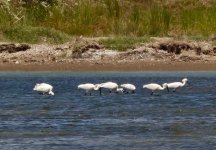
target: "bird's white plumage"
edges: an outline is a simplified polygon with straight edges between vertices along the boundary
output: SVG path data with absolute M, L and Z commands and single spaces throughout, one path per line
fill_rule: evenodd
M 151 83 L 149 84 L 143 85 L 143 89 L 144 88 L 155 91 L 156 90 L 164 90 L 164 88 L 160 85 L 155 83 Z
M 89 93 L 90 93 L 91 96 L 91 91 L 96 90 L 100 89 L 99 88 L 99 84 L 94 85 L 96 84 L 87 83 L 86 84 L 82 84 L 78 85 L 78 89 L 80 89 L 85 90 L 86 94 Z
M 176 90 L 178 88 L 185 86 L 185 84 L 189 81 L 187 80 L 189 79 L 186 78 L 182 79 L 182 82 L 175 82 L 169 83 L 167 84 L 168 88 Z
M 101 83 L 100 86 L 101 88 L 105 88 L 111 90 L 116 90 L 118 88 L 118 84 L 113 82 L 108 82 L 104 83 Z
M 124 89 L 122 88 L 118 88 L 117 87 L 116 92 L 121 93 L 125 92 L 124 91 Z
M 131 84 L 127 84 L 129 83 L 125 84 L 122 84 L 121 87 L 126 90 L 131 91 L 135 91 L 136 89 L 135 85 Z
M 51 84 L 43 83 L 39 83 L 38 85 L 37 83 L 33 89 L 35 91 L 37 91 L 45 94 L 46 93 L 50 95 L 54 95 L 54 92 L 51 90 L 53 90 L 53 86 L 49 85 Z
M 163 90 L 167 88 L 167 83 L 164 83 L 162 86 L 158 84 L 154 83 L 150 83 L 150 84 L 143 85 L 143 89 L 144 88 L 148 89 L 152 91 L 152 95 L 154 91 L 158 91 Z
M 107 89 L 111 91 L 110 92 L 112 91 L 117 92 L 123 92 L 123 88 L 119 88 L 118 84 L 113 82 L 104 82 L 106 83 L 102 83 L 98 86 L 101 88 Z
M 87 84 L 82 84 L 78 85 L 78 89 L 82 89 L 87 91 L 91 91 L 94 90 L 95 86 L 96 85 L 89 83 L 85 83 Z

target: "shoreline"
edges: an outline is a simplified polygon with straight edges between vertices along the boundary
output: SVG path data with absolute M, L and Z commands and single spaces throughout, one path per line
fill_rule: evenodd
M 89 62 L 83 61 L 83 62 L 62 63 L 58 63 L 36 64 L 0 64 L 0 71 L 12 71 L 10 72 L 17 71 L 35 72 L 39 71 L 46 72 L 46 71 L 55 72 L 62 72 L 66 71 L 77 72 L 75 71 L 82 72 L 86 72 L 93 71 L 91 72 L 112 71 L 132 72 L 135 71 L 216 71 L 216 62 L 175 62 L 171 61 L 165 62 L 166 61 L 160 62 L 156 61 L 156 62 L 139 61 L 123 62 Z
M 95 39 L 89 39 L 81 38 L 72 40 L 70 43 L 65 43 L 61 45 L 37 44 L 14 44 L 6 43 L 1 45 L 3 51 L 0 54 L 0 71 L 36 71 L 63 72 L 68 71 L 73 72 L 85 72 L 94 71 L 98 72 L 105 71 L 120 71 L 125 72 L 140 71 L 216 71 L 216 47 L 210 43 L 206 42 L 202 42 L 179 40 L 163 37 L 161 38 L 154 38 L 154 41 L 149 42 L 124 51 L 118 51 L 105 48 L 102 44 L 93 40 Z

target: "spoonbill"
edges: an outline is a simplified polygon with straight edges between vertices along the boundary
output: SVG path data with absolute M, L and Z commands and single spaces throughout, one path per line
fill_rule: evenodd
M 124 84 L 120 85 L 124 90 L 125 91 L 128 93 L 131 92 L 131 93 L 135 93 L 136 88 L 135 85 L 127 83 L 128 84 Z
M 33 89 L 35 91 L 37 91 L 41 93 L 50 95 L 54 95 L 54 92 L 51 90 L 53 90 L 53 86 L 49 85 L 51 84 L 43 83 L 38 83 L 38 85 L 37 83 Z
M 162 86 L 158 84 L 154 83 L 150 83 L 150 84 L 143 85 L 143 89 L 144 88 L 151 90 L 151 94 L 152 96 L 154 92 L 157 91 L 163 90 L 166 89 L 169 91 L 169 89 L 167 85 L 167 83 L 164 83 Z
M 122 88 L 117 88 L 116 91 L 118 93 L 123 93 L 124 91 L 124 89 Z
M 85 94 L 86 96 L 88 92 L 91 96 L 91 91 L 96 90 L 98 90 L 100 88 L 98 84 L 95 85 L 90 83 L 85 83 L 87 84 L 82 84 L 78 85 L 78 89 L 79 89 L 85 90 Z
M 118 84 L 113 82 L 105 82 L 107 83 L 102 83 L 99 85 L 100 89 L 100 95 L 101 93 L 101 88 L 108 89 L 110 93 L 113 92 L 123 92 L 123 88 L 119 88 Z
M 186 83 L 188 83 L 189 85 L 188 80 L 187 78 L 183 78 L 182 81 L 183 82 L 176 82 L 168 83 L 167 85 L 169 89 L 173 89 L 173 92 L 177 91 L 175 90 L 181 87 L 185 86 Z

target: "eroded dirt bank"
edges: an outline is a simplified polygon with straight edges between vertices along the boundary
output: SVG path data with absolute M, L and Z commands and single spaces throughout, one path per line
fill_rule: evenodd
M 210 71 L 216 70 L 216 47 L 207 42 L 186 41 L 169 38 L 152 38 L 152 42 L 141 44 L 133 49 L 129 49 L 126 51 L 121 52 L 107 49 L 99 42 L 95 39 L 90 39 L 78 38 L 70 42 L 60 45 L 35 44 L 37 45 L 22 44 L 0 43 L 0 71 L 154 71 L 177 71 L 175 70 L 184 71 Z

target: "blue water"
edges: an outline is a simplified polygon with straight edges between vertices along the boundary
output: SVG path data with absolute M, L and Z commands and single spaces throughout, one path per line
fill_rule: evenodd
M 145 149 L 150 150 L 154 149 L 171 150 L 178 149 L 209 150 L 216 149 L 216 72 L 144 72 L 122 73 L 117 72 L 107 73 L 72 73 L 68 72 L 62 73 L 44 73 L 0 72 L 0 149 L 11 150 L 19 149 L 32 150 L 56 149 L 54 150 L 89 149 L 103 150 L 120 149 Z M 83 91 L 77 89 L 78 84 L 90 82 L 95 83 L 105 82 L 106 81 L 113 81 L 120 84 L 127 82 L 135 84 L 138 87 L 136 93 L 132 95 L 128 94 L 110 94 L 105 91 L 101 97 L 98 92 L 93 93 L 92 96 L 85 96 Z M 151 82 L 161 83 L 175 81 L 180 81 L 183 77 L 187 77 L 192 84 L 183 88 L 176 92 L 172 92 L 162 91 L 151 97 L 150 91 L 142 89 L 142 85 Z M 35 84 L 42 82 L 51 83 L 54 87 L 55 96 L 41 95 L 32 90 Z

